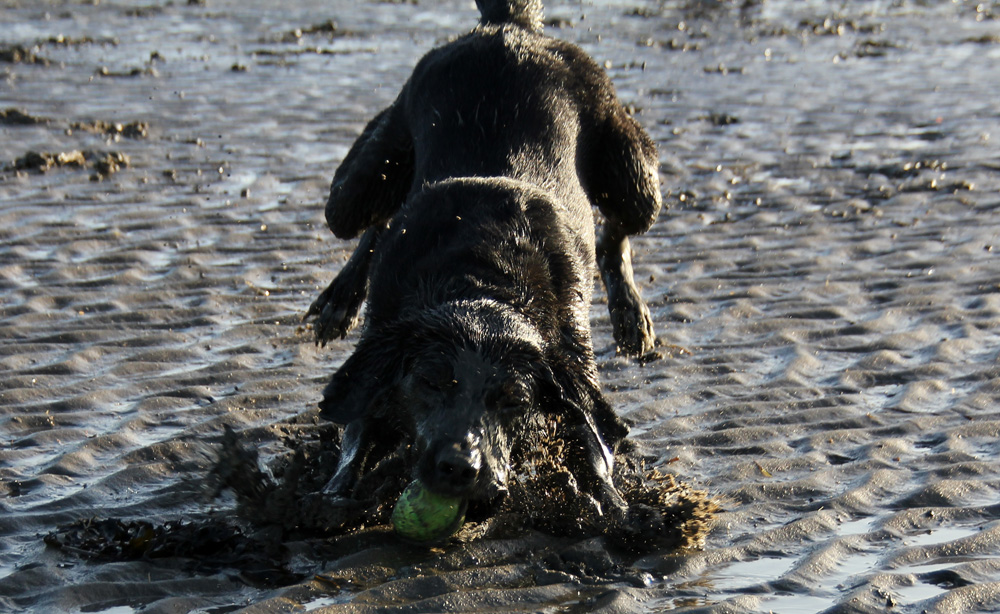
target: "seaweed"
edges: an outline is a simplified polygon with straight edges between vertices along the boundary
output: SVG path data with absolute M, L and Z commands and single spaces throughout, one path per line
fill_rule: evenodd
M 248 533 L 231 523 L 218 520 L 185 521 L 176 520 L 157 525 L 147 521 L 90 518 L 77 521 L 51 532 L 44 537 L 44 544 L 91 561 L 100 562 L 138 560 L 180 560 L 191 572 L 214 573 L 224 569 L 239 569 L 244 577 L 253 584 L 264 586 L 282 586 L 298 581 L 300 577 L 286 569 L 281 562 L 287 559 L 287 553 L 279 541 Z
M 65 167 L 83 169 L 89 167 L 94 171 L 91 176 L 91 181 L 100 181 L 112 175 L 122 169 L 130 166 L 130 158 L 122 152 L 108 152 L 72 150 L 58 153 L 30 151 L 16 159 L 3 169 L 10 171 L 34 171 L 40 173 L 45 173 L 55 168 Z
M 508 536 L 529 529 L 565 537 L 605 537 L 611 545 L 637 552 L 701 547 L 718 506 L 705 494 L 665 473 L 646 467 L 646 461 L 628 444 L 617 456 L 614 480 L 629 509 L 625 519 L 603 513 L 597 501 L 578 488 L 572 467 L 580 462 L 565 443 L 561 422 L 552 419 L 519 446 L 507 496 L 498 507 L 483 510 L 470 505 L 468 525 L 455 536 L 457 540 Z M 287 441 L 293 448 L 271 461 L 267 470 L 261 468 L 257 448 L 245 446 L 240 434 L 227 428 L 212 476 L 212 495 L 230 488 L 237 496 L 237 515 L 258 527 L 277 526 L 287 535 L 339 535 L 367 526 L 388 525 L 393 506 L 410 478 L 412 448 L 405 443 L 364 473 L 351 500 L 325 498 L 320 490 L 332 475 L 339 452 L 339 429 L 301 441 Z

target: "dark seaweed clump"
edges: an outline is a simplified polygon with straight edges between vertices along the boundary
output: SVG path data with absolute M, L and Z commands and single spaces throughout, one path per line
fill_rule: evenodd
M 44 541 L 47 545 L 89 560 L 99 562 L 135 560 L 170 560 L 191 572 L 214 573 L 224 569 L 239 569 L 244 577 L 252 583 L 264 586 L 283 586 L 299 579 L 277 563 L 287 558 L 280 542 L 249 534 L 230 523 L 215 520 L 203 521 L 171 521 L 158 525 L 145 521 L 125 521 L 118 519 L 94 519 L 80 520 L 46 535 Z
M 4 110 L 0 110 L 0 124 L 7 125 L 18 125 L 25 126 L 29 125 L 48 124 L 48 119 L 36 117 L 16 108 L 9 108 Z
M 16 159 L 3 170 L 12 171 L 32 171 L 44 173 L 56 168 L 62 167 L 83 169 L 92 168 L 91 181 L 100 181 L 109 177 L 123 168 L 129 167 L 131 162 L 128 156 L 121 152 L 108 152 L 72 150 L 67 152 L 52 153 L 48 152 L 28 152 Z
M 276 527 L 289 536 L 301 537 L 343 534 L 366 525 L 387 524 L 396 501 L 408 482 L 407 447 L 402 447 L 368 470 L 356 486 L 354 499 L 333 504 L 318 493 L 331 477 L 339 456 L 340 429 L 332 424 L 307 425 L 290 424 L 274 427 L 280 429 L 289 452 L 271 462 L 267 470 L 262 469 L 256 446 L 248 446 L 246 435 L 237 433 L 227 427 L 222 439 L 218 460 L 209 479 L 209 489 L 214 496 L 229 488 L 237 497 L 237 514 L 254 525 Z
M 644 551 L 699 548 L 703 546 L 710 519 L 719 508 L 704 492 L 695 490 L 672 475 L 646 468 L 646 462 L 628 442 L 616 456 L 615 483 L 629 507 L 629 521 L 622 525 L 610 520 L 600 513 L 589 496 L 580 493 L 570 467 L 576 462 L 566 444 L 559 421 L 555 420 L 545 425 L 539 439 L 530 451 L 523 455 L 510 482 L 511 492 L 499 516 L 510 515 L 518 524 L 522 523 L 556 535 L 587 536 L 605 536 L 612 544 L 629 550 Z
M 15 64 L 35 64 L 44 66 L 48 66 L 51 62 L 47 59 L 36 54 L 35 49 L 18 44 L 13 45 L 4 45 L 0 46 L 0 62 Z

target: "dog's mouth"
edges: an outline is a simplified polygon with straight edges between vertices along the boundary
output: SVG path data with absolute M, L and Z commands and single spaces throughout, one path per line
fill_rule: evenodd
M 425 485 L 429 491 L 442 496 L 460 498 L 467 501 L 488 502 L 503 498 L 507 492 L 506 482 L 507 470 L 490 455 L 484 452 L 476 439 L 471 437 L 464 440 L 429 447 L 420 454 L 414 477 Z
M 469 435 L 465 438 L 448 440 L 425 447 L 419 454 L 412 481 L 403 491 L 393 508 L 392 523 L 395 532 L 404 540 L 421 544 L 438 542 L 454 534 L 466 520 L 481 520 L 494 514 L 500 507 L 507 494 L 505 482 L 506 471 L 496 472 L 492 458 L 484 454 L 478 438 Z

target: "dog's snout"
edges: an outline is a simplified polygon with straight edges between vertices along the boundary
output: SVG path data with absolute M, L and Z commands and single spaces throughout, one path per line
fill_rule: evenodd
M 471 437 L 461 441 L 444 444 L 439 447 L 434 457 L 431 489 L 452 494 L 466 494 L 474 488 L 482 466 L 482 454 Z

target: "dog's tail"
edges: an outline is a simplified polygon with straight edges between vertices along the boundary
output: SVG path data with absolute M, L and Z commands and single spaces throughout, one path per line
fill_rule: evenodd
M 481 14 L 481 23 L 486 24 L 500 25 L 510 23 L 524 27 L 534 31 L 541 31 L 543 27 L 543 9 L 541 0 L 475 0 Z

